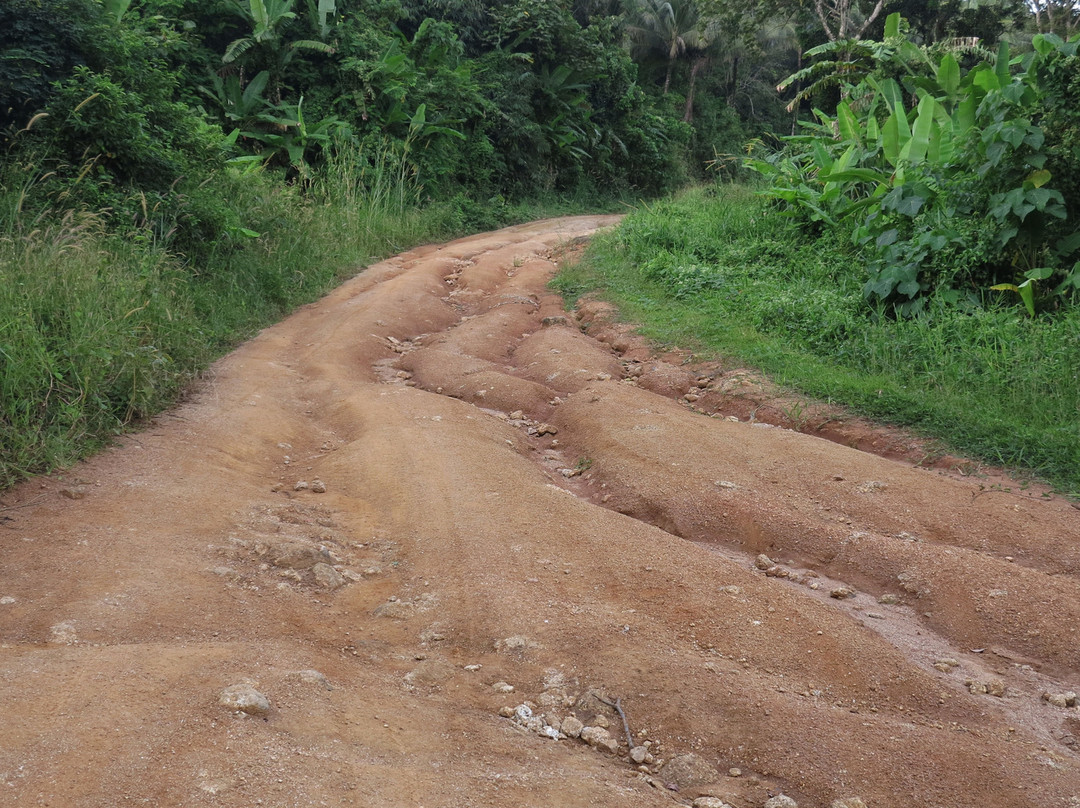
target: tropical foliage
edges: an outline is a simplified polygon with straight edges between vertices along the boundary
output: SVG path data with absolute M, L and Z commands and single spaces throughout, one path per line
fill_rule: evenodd
M 1052 34 L 1035 36 L 1033 52 L 1014 58 L 1007 43 L 1002 43 L 994 56 L 964 70 L 954 53 L 916 46 L 906 38 L 900 16 L 894 13 L 887 22 L 884 42 L 859 43 L 867 67 L 858 72 L 848 63 L 827 62 L 830 71 L 803 92 L 808 95 L 830 78 L 840 86 L 841 96 L 832 115 L 817 108 L 805 134 L 786 138 L 786 148 L 749 162 L 772 183 L 767 193 L 809 224 L 842 228 L 867 258 L 868 277 L 863 288 L 868 299 L 889 303 L 904 315 L 922 310 L 929 293 L 942 292 L 977 305 L 980 293 L 988 289 L 1017 291 L 1029 313 L 1062 297 L 1073 298 L 1080 286 L 1080 198 L 1075 193 L 1075 169 L 1064 156 L 1076 139 L 1075 120 L 1053 127 L 1044 125 L 1050 104 L 1058 117 L 1080 103 L 1076 82 L 1065 81 L 1063 71 L 1074 65 L 1080 40 L 1065 42 Z M 1062 176 L 1056 177 L 1048 162 L 1052 153 Z

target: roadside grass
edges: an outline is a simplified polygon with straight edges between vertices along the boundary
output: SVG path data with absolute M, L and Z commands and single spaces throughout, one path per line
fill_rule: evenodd
M 175 402 L 191 379 L 212 361 L 301 304 L 314 300 L 374 260 L 420 244 L 541 217 L 595 209 L 595 200 L 545 200 L 513 206 L 500 199 L 478 203 L 462 198 L 420 204 L 420 190 L 408 184 L 406 172 L 344 154 L 301 188 L 260 173 L 220 175 L 179 201 L 169 221 L 159 221 L 145 203 L 136 221 L 117 226 L 115 212 L 65 210 L 33 172 L 9 165 L 0 176 L 0 491 L 29 476 L 65 466 L 101 447 L 110 437 Z M 219 229 L 213 238 L 178 248 L 172 227 L 186 215 L 235 224 Z
M 1072 497 L 1080 496 L 1080 310 L 1070 309 L 1030 319 L 1011 301 L 988 296 L 981 306 L 959 306 L 935 299 L 923 316 L 899 321 L 871 309 L 861 296 L 866 271 L 850 247 L 825 235 L 807 241 L 789 220 L 771 213 L 767 203 L 742 186 L 709 186 L 654 205 L 641 205 L 617 230 L 595 239 L 580 263 L 562 270 L 554 283 L 569 299 L 594 290 L 617 305 L 624 319 L 640 323 L 644 334 L 657 341 L 729 358 L 760 368 L 782 385 L 942 441 L 950 450 L 1041 478 Z

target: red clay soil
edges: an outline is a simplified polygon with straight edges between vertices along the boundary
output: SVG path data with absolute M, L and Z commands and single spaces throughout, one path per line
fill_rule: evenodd
M 0 806 L 668 806 L 674 803 L 758 808 L 782 791 L 803 808 L 911 808 L 1077 808 L 1080 804 L 1080 548 L 1080 513 L 1063 500 L 1006 480 L 927 467 L 919 442 L 783 398 L 745 371 L 697 364 L 687 355 L 655 356 L 596 302 L 571 315 L 546 287 L 559 254 L 614 218 L 584 217 L 541 222 L 410 252 L 374 266 L 218 362 L 186 403 L 83 465 L 7 492 L 0 502 Z M 222 691 L 237 684 L 253 701 L 221 703 Z

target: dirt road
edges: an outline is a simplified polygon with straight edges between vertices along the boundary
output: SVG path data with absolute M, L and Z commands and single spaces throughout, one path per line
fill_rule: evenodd
M 1080 804 L 1080 656 L 1080 514 L 1066 502 L 987 478 L 916 467 L 898 437 L 832 422 L 820 437 L 762 423 L 767 407 L 746 373 L 655 358 L 594 304 L 571 316 L 545 287 L 558 254 L 612 219 L 593 217 L 547 221 L 406 253 L 368 270 L 219 362 L 187 403 L 88 463 L 7 493 L 0 503 L 0 806 L 669 806 L 674 803 L 759 808 L 782 792 L 804 808 L 853 807 L 1077 808 Z M 844 444 L 879 447 L 901 459 L 877 457 Z

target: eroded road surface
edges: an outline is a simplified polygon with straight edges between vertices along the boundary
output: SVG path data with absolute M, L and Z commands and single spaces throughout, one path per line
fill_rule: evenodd
M 594 303 L 571 315 L 545 286 L 560 254 L 614 219 L 590 216 L 541 222 L 411 252 L 380 263 L 220 361 L 187 403 L 88 463 L 6 493 L 0 504 L 0 805 L 72 806 L 672 806 L 759 808 L 783 792 L 801 807 L 1077 808 L 1080 804 L 1080 566 L 1080 513 L 1060 498 L 892 459 L 763 422 L 741 393 L 747 375 L 653 356 Z

